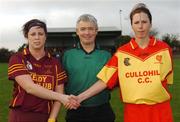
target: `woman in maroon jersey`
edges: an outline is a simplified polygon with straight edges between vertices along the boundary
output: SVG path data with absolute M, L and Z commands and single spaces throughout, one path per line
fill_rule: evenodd
M 57 115 L 61 105 L 60 102 L 64 104 L 69 109 L 75 108 L 79 105 L 76 101 L 71 99 L 68 95 L 63 94 L 64 87 L 64 83 L 67 77 L 64 70 L 63 70 L 61 65 L 58 60 L 52 57 L 49 53 L 45 51 L 44 47 L 46 42 L 47 32 L 46 24 L 40 20 L 34 19 L 24 24 L 23 29 L 23 33 L 25 38 L 27 39 L 28 45 L 22 52 L 19 52 L 12 56 L 9 61 L 8 74 L 8 79 L 14 82 L 13 97 L 11 103 L 10 102 L 9 122 L 55 122 Z

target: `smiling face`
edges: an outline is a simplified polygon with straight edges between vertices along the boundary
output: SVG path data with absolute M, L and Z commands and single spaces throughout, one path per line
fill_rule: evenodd
M 149 35 L 150 30 L 151 28 L 151 24 L 149 18 L 147 14 L 143 12 L 139 12 L 141 13 L 135 13 L 132 17 L 132 28 L 135 34 L 135 38 L 140 39 L 140 40 L 148 37 Z
M 77 26 L 76 32 L 80 39 L 82 45 L 86 45 L 93 44 L 95 43 L 95 39 L 97 34 L 97 28 L 94 23 L 93 23 L 89 21 L 80 21 Z
M 38 26 L 34 26 L 30 28 L 28 33 L 27 36 L 28 44 L 30 49 L 35 50 L 39 50 L 44 49 L 45 42 L 46 38 L 46 35 L 44 29 Z

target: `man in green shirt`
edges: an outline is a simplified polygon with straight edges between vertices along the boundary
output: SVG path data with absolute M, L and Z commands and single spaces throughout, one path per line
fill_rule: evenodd
M 76 32 L 79 37 L 80 40 L 76 48 L 72 49 L 69 50 L 64 53 L 63 59 L 63 63 L 64 67 L 67 72 L 68 76 L 68 81 L 65 87 L 65 91 L 67 95 L 68 94 L 78 95 L 89 88 L 90 87 L 98 80 L 96 76 L 97 74 L 106 63 L 111 56 L 110 53 L 104 50 L 101 50 L 97 47 L 95 42 L 96 36 L 98 32 L 98 27 L 96 18 L 94 16 L 87 14 L 83 14 L 78 18 L 76 26 Z M 66 122 L 114 122 L 115 118 L 115 116 L 113 112 L 109 102 L 110 98 L 110 93 L 106 88 L 105 90 L 94 96 L 82 102 L 80 107 L 78 109 L 74 110 L 67 110 L 66 118 Z

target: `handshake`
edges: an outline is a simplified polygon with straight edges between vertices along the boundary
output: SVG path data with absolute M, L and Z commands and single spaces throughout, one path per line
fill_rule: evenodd
M 66 109 L 76 109 L 81 105 L 79 104 L 83 101 L 83 97 L 80 95 L 77 96 L 73 95 L 67 95 L 63 94 L 63 97 L 62 95 L 60 102 L 61 100 L 61 104 L 62 102 L 64 106 Z

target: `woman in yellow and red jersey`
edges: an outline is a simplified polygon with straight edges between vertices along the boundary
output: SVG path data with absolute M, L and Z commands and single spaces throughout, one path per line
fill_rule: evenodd
M 80 102 L 96 94 L 106 87 L 113 88 L 119 81 L 119 85 L 123 103 L 124 103 L 124 122 L 173 122 L 172 111 L 170 106 L 170 102 L 171 96 L 167 89 L 167 84 L 172 84 L 173 82 L 172 54 L 170 47 L 165 43 L 159 40 L 154 37 L 149 35 L 150 29 L 152 25 L 152 17 L 150 12 L 146 5 L 142 3 L 135 5 L 130 14 L 131 25 L 134 32 L 134 37 L 130 41 L 130 42 L 118 48 L 116 52 L 113 56 L 97 75 L 100 80 L 95 83 L 92 87 L 78 96 L 79 102 Z

